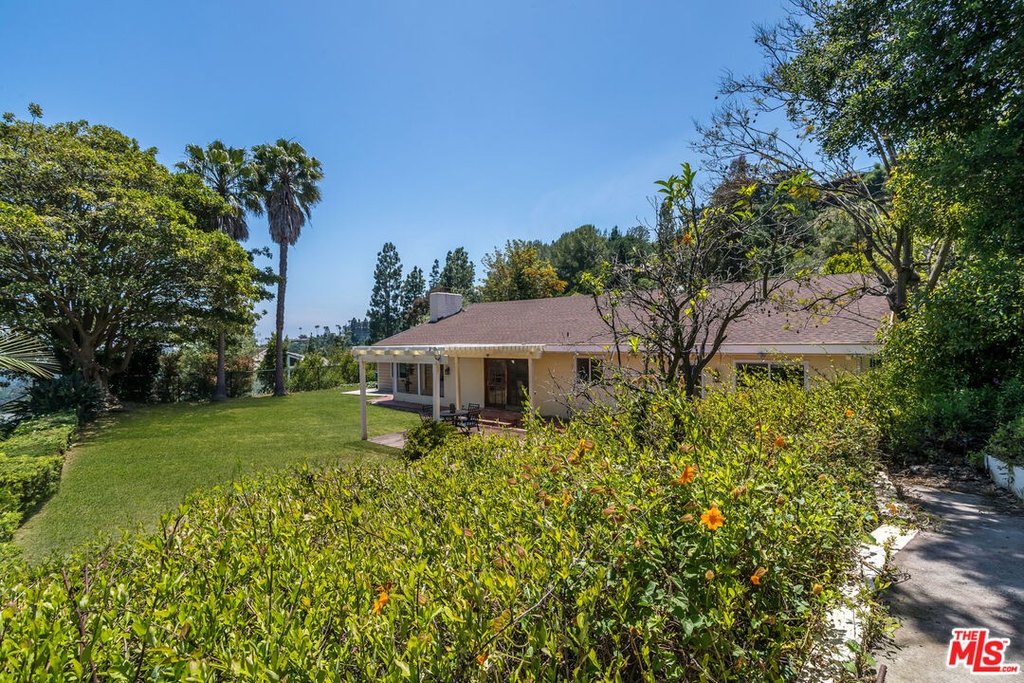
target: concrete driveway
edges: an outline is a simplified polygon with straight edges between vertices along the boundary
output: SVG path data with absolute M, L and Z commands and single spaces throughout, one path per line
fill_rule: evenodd
M 1019 663 L 1024 671 L 1024 512 L 1020 506 L 982 481 L 949 483 L 927 481 L 903 482 L 903 498 L 919 508 L 926 528 L 895 556 L 895 565 L 903 580 L 890 588 L 886 595 L 892 614 L 903 624 L 875 655 L 880 663 L 887 665 L 886 683 L 920 682 L 1024 680 L 1024 675 L 976 675 L 961 667 L 951 669 L 946 666 L 951 630 L 968 626 L 989 628 L 991 637 L 1010 638 L 1004 663 Z

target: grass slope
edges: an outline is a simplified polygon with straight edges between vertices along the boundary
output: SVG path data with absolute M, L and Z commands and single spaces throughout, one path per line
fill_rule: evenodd
M 68 455 L 58 493 L 45 504 L 19 530 L 14 538 L 30 561 L 38 561 L 55 552 L 65 552 L 76 545 L 101 536 L 114 537 L 123 529 L 151 528 L 163 514 L 175 508 L 190 492 L 219 484 L 262 469 L 285 467 L 303 462 L 339 464 L 387 461 L 395 451 L 359 440 L 359 397 L 343 395 L 336 390 L 292 394 L 283 398 L 268 397 L 237 399 L 220 404 L 182 404 L 141 408 L 97 424 Z M 419 420 L 415 415 L 371 406 L 367 409 L 370 436 L 407 429 Z

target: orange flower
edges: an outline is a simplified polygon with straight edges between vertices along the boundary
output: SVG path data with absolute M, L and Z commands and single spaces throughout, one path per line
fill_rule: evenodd
M 846 418 L 851 418 L 855 415 L 853 410 L 848 408 L 847 410 L 846 408 L 845 414 Z
M 775 440 L 775 447 L 780 449 L 784 447 L 786 444 L 785 438 L 781 436 L 777 436 Z
M 390 601 L 390 597 L 386 590 L 382 589 L 373 606 L 373 614 L 380 614 L 386 605 Z
M 760 585 L 761 579 L 768 571 L 765 567 L 758 567 L 752 575 L 751 574 L 750 580 L 753 585 L 758 586 Z
M 486 654 L 479 654 L 476 658 L 478 665 L 482 667 L 486 664 L 488 658 Z
M 701 522 L 709 529 L 713 531 L 724 525 L 725 518 L 721 513 L 717 505 L 713 505 L 701 515 Z
M 671 482 L 675 485 L 686 485 L 693 482 L 697 473 L 697 466 L 687 464 L 679 476 Z

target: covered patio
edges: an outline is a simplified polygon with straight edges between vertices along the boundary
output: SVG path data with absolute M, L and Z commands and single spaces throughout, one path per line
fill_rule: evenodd
M 375 363 L 380 374 L 387 368 L 388 382 L 379 381 L 380 387 L 390 386 L 394 402 L 403 401 L 412 405 L 429 406 L 432 419 L 439 422 L 443 410 L 453 403 L 457 408 L 464 408 L 463 396 L 476 397 L 487 411 L 508 411 L 519 407 L 516 398 L 520 397 L 531 406 L 535 406 L 535 362 L 543 353 L 543 344 L 503 344 L 499 345 L 451 344 L 447 345 L 386 345 L 354 347 L 353 353 L 359 364 L 361 439 L 367 439 L 366 413 L 367 397 L 366 363 Z M 420 400 L 420 396 L 429 396 L 429 401 Z M 499 418 L 495 424 L 505 422 Z

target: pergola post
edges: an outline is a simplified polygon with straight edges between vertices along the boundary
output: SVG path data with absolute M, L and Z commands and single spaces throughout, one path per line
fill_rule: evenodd
M 361 356 L 359 362 L 360 403 L 360 412 L 361 440 L 368 440 L 367 419 L 367 407 L 366 403 L 367 399 L 366 393 L 367 389 L 365 362 Z
M 432 385 L 433 401 L 433 419 L 435 422 L 440 420 L 440 364 L 436 356 L 432 363 L 432 375 L 433 381 Z
M 460 374 L 460 360 L 458 356 L 451 358 L 453 362 L 454 396 L 457 410 L 462 408 Z
M 534 399 L 535 395 L 535 362 L 532 356 L 528 358 L 528 390 L 527 395 L 529 404 L 531 408 L 535 408 L 535 403 Z

